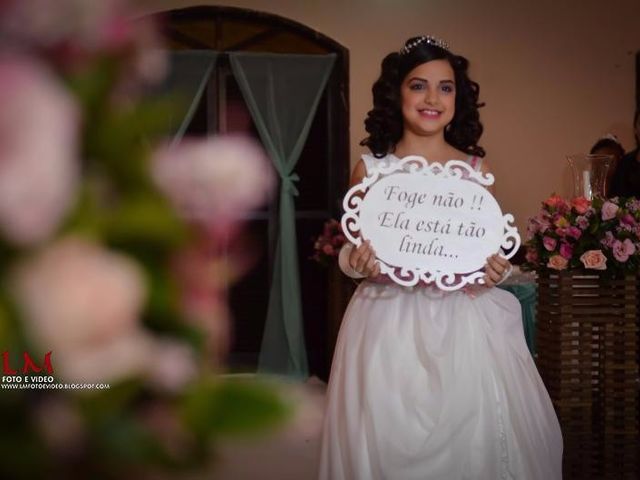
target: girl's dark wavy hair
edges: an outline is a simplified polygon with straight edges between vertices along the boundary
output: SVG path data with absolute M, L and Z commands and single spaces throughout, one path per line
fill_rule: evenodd
M 479 119 L 478 109 L 485 104 L 479 104 L 479 85 L 468 77 L 468 60 L 461 56 L 455 55 L 440 47 L 423 42 L 412 48 L 405 54 L 394 52 L 384 57 L 381 67 L 381 75 L 372 87 L 373 99 L 373 109 L 368 112 L 365 122 L 365 128 L 369 135 L 360 144 L 369 148 L 378 159 L 393 151 L 403 132 L 403 120 L 401 109 L 400 87 L 406 75 L 418 65 L 434 60 L 446 59 L 454 71 L 456 89 L 455 112 L 452 122 L 445 129 L 445 140 L 454 147 L 466 153 L 483 157 L 486 152 L 477 143 L 484 129 Z M 406 46 L 420 37 L 412 37 L 405 44 Z

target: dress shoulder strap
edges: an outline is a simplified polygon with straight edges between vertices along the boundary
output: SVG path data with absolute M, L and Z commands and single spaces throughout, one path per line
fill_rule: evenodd
M 365 166 L 367 173 L 368 174 L 374 166 L 379 164 L 381 162 L 385 162 L 389 161 L 390 155 L 388 154 L 382 158 L 378 158 L 371 154 L 363 154 L 361 157 Z
M 480 170 L 482 162 L 482 157 L 471 155 L 470 154 L 467 161 L 472 168 L 473 170 L 478 171 Z

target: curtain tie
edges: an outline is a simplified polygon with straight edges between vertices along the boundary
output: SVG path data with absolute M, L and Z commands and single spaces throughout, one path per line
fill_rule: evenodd
M 295 182 L 299 181 L 300 177 L 295 173 L 282 177 L 282 189 L 287 193 L 293 196 L 298 196 L 299 192 L 294 183 Z

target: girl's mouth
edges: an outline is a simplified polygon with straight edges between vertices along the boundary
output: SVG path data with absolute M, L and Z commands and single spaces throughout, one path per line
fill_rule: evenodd
M 422 110 L 418 110 L 419 114 L 423 117 L 429 119 L 437 119 L 441 114 L 441 112 L 436 110 L 430 109 L 420 109 Z

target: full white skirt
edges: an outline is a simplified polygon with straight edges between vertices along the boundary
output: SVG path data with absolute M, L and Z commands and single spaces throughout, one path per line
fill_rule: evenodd
M 428 288 L 411 288 L 363 282 L 354 295 L 345 314 L 335 352 L 327 396 L 319 474 L 321 480 L 430 479 L 436 480 L 487 479 L 555 480 L 561 478 L 562 438 L 556 415 L 525 342 L 519 302 L 512 294 L 496 288 L 489 289 L 474 298 L 462 292 L 444 293 Z

